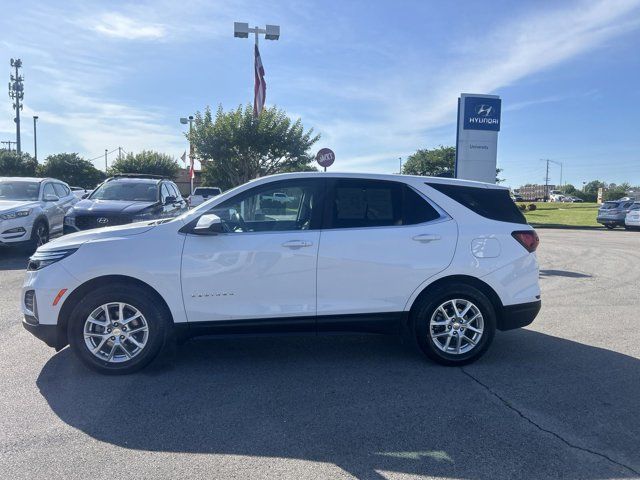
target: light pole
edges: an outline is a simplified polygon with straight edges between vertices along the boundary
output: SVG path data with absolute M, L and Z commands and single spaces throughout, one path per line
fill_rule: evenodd
M 194 170 L 194 155 L 192 141 L 192 128 L 194 117 L 191 115 L 187 117 L 180 117 L 180 123 L 186 125 L 188 122 L 189 126 L 189 148 L 190 170 L 189 174 L 190 178 L 190 194 L 193 194 L 193 180 L 195 175 Z
M 247 38 L 251 32 L 255 36 L 254 61 L 254 76 L 255 80 L 254 91 L 254 117 L 258 117 L 264 105 L 266 97 L 266 83 L 264 79 L 265 74 L 258 48 L 259 39 L 259 35 L 263 34 L 266 40 L 278 40 L 280 36 L 280 26 L 276 25 L 266 25 L 264 29 L 257 26 L 252 28 L 249 27 L 248 23 L 234 22 L 234 37 L 239 38 Z
M 108 168 L 108 163 L 107 159 L 108 153 L 108 149 L 105 149 L 104 157 L 105 161 L 105 172 L 107 172 Z
M 37 116 L 33 116 L 33 121 L 34 141 L 34 158 L 37 164 L 37 121 L 39 117 Z

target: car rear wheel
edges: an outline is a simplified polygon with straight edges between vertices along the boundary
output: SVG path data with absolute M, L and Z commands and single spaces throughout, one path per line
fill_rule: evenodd
M 496 313 L 490 301 L 481 291 L 463 283 L 443 286 L 423 297 L 412 313 L 414 329 L 418 345 L 425 355 L 438 363 L 445 365 L 464 365 L 476 360 L 486 352 L 494 337 L 496 326 Z
M 166 343 L 171 323 L 170 316 L 149 291 L 136 285 L 101 287 L 86 295 L 73 310 L 70 320 L 68 334 L 70 347 L 85 365 L 101 373 L 108 374 L 127 374 L 140 370 L 156 358 Z

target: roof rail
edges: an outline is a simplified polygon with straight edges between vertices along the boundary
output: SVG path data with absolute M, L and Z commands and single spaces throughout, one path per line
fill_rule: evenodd
M 112 174 L 112 178 L 140 178 L 161 179 L 168 179 L 168 177 L 161 175 L 150 174 L 128 173 L 117 173 L 113 175 Z

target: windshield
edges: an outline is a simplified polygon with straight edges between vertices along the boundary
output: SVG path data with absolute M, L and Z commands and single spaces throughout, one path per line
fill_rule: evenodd
M 640 203 L 634 203 L 630 208 L 630 210 L 640 210 Z
M 93 192 L 89 198 L 93 200 L 111 200 L 130 201 L 153 202 L 158 201 L 158 193 L 157 185 L 146 182 L 142 183 L 128 182 L 119 182 L 108 182 L 104 183 Z
M 39 188 L 40 184 L 37 182 L 11 181 L 0 182 L 0 200 L 11 200 L 34 201 L 38 201 Z

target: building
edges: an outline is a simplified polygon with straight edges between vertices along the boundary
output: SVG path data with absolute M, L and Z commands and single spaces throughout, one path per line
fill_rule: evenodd
M 543 201 L 550 195 L 551 191 L 556 190 L 557 187 L 554 185 L 550 185 L 528 184 L 521 187 L 517 190 L 517 194 L 521 196 L 524 201 Z
M 189 175 L 189 167 L 184 169 L 180 169 L 175 179 L 175 183 L 178 187 L 182 195 L 186 197 L 191 194 L 191 183 Z M 194 189 L 201 185 L 202 174 L 202 170 L 195 170 L 195 174 L 193 184 Z

